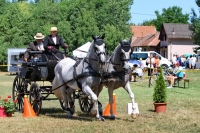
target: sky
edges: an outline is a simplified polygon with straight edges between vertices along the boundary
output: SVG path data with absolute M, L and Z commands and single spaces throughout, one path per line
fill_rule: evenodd
M 182 13 L 184 14 L 188 13 L 189 14 L 191 13 L 191 9 L 193 8 L 197 14 L 198 15 L 199 15 L 199 11 L 197 6 L 195 2 L 195 0 L 134 0 L 134 2 L 132 6 L 131 7 L 131 13 L 132 19 L 131 17 L 130 23 L 138 24 L 141 23 L 146 20 L 156 19 L 155 11 L 158 10 L 160 14 L 162 13 L 162 9 L 165 8 L 167 8 L 166 9 L 170 7 L 177 6 L 181 8 L 182 8 Z

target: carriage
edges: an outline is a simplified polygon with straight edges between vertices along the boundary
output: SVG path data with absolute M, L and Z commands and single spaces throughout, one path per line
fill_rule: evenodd
M 17 111 L 23 112 L 23 107 L 24 103 L 23 101 L 24 95 L 28 95 L 29 97 L 29 101 L 32 106 L 33 109 L 38 116 L 41 110 L 43 100 L 58 100 L 58 98 L 50 98 L 49 95 L 54 94 L 52 90 L 52 86 L 51 84 L 55 75 L 54 73 L 54 69 L 58 61 L 54 60 L 49 60 L 47 56 L 44 52 L 40 51 L 30 51 L 29 54 L 34 57 L 34 54 L 41 54 L 42 58 L 41 59 L 35 58 L 31 59 L 27 62 L 22 62 L 21 67 L 20 65 L 18 71 L 17 75 L 14 80 L 13 83 L 12 93 L 13 101 L 16 100 L 18 101 L 15 105 Z M 79 90 L 80 91 L 75 91 L 72 95 L 73 99 L 78 99 L 81 111 L 88 113 L 90 110 L 92 104 L 91 103 L 91 99 L 81 91 Z M 62 109 L 65 110 L 64 102 L 61 100 L 59 100 Z M 24 53 L 25 52 L 21 52 L 19 56 L 19 59 L 23 59 Z M 42 82 L 42 85 L 39 85 L 38 82 Z M 65 53 L 67 52 L 63 52 L 63 54 Z
M 62 109 L 66 110 L 68 117 L 72 117 L 74 110 L 74 100 L 78 98 L 80 107 L 83 112 L 90 112 L 91 116 L 96 114 L 96 118 L 102 121 L 106 120 L 101 116 L 100 110 L 102 106 L 98 100 L 99 94 L 105 85 L 108 88 L 110 108 L 111 119 L 115 119 L 113 112 L 112 106 L 113 102 L 113 90 L 122 87 L 127 91 L 132 102 L 132 109 L 133 119 L 137 115 L 136 110 L 134 99 L 134 95 L 131 90 L 129 82 L 129 67 L 128 61 L 130 58 L 131 49 L 130 45 L 131 41 L 121 41 L 115 49 L 113 54 L 107 58 L 106 53 L 106 46 L 103 40 L 105 35 L 101 36 L 92 36 L 93 39 L 86 57 L 78 61 L 71 58 L 65 58 L 58 62 L 56 61 L 49 60 L 46 55 L 41 52 L 35 51 L 30 52 L 30 54 L 42 54 L 42 60 L 33 59 L 29 62 L 23 62 L 20 69 L 19 73 L 16 77 L 13 84 L 13 100 L 19 100 L 15 107 L 20 111 L 22 111 L 23 105 L 23 99 L 24 95 L 29 95 L 29 99 L 32 106 L 37 115 L 40 113 L 41 108 L 42 104 L 42 100 L 51 100 L 47 97 L 51 94 L 54 94 L 57 98 L 62 99 L 60 102 Z M 37 81 L 49 81 L 52 85 L 38 85 Z M 28 91 L 28 85 L 30 85 L 30 89 Z

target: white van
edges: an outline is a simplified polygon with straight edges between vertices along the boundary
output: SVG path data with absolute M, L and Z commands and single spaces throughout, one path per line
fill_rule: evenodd
M 148 67 L 146 65 L 146 60 L 150 55 L 151 52 L 153 55 L 154 58 L 156 54 L 157 56 L 158 54 L 160 61 L 160 66 L 167 67 L 167 68 L 171 66 L 172 63 L 167 59 L 161 56 L 161 55 L 154 51 L 144 51 L 138 52 L 134 51 L 134 53 L 133 51 L 130 58 L 130 62 L 129 60 L 130 64 L 133 60 L 140 60 L 138 59 L 142 58 L 142 61 L 144 65 L 144 67 Z

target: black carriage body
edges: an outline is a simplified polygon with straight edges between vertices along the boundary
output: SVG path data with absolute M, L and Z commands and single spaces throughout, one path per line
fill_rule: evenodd
M 50 81 L 50 83 L 53 79 L 55 75 L 54 73 L 54 69 L 57 63 L 57 61 L 53 60 L 49 60 L 45 54 L 42 54 L 42 59 L 37 61 L 31 60 L 33 61 L 27 62 L 23 62 L 21 67 L 19 69 L 20 72 L 19 73 L 20 77 L 27 80 L 32 81 Z

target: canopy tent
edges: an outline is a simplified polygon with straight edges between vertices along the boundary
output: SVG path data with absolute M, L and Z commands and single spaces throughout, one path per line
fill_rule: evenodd
M 73 51 L 73 56 L 78 58 L 82 58 L 86 57 L 87 54 L 89 50 L 91 44 L 92 43 L 88 42 L 82 45 L 82 46 L 78 48 Z
M 188 57 L 190 57 L 190 55 L 194 56 L 193 55 L 195 54 L 191 54 L 188 53 L 183 55 L 187 58 Z

